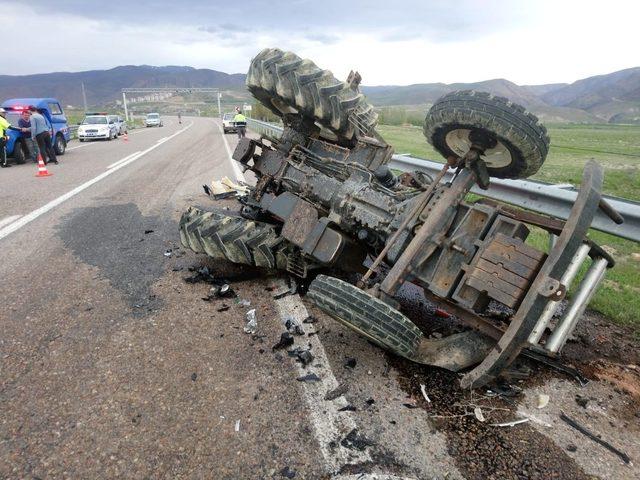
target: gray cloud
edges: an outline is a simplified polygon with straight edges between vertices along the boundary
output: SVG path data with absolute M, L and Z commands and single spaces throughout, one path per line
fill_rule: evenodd
M 208 0 L 194 0 L 179 5 L 173 0 L 139 0 L 135 2 L 112 2 L 109 8 L 101 10 L 98 16 L 92 9 L 86 8 L 87 0 L 67 0 L 56 4 L 56 11 L 117 24 L 141 24 L 168 23 L 187 26 L 202 25 L 194 28 L 205 33 L 248 30 L 268 32 L 278 30 L 285 30 L 309 35 L 309 39 L 323 43 L 330 43 L 335 32 L 350 33 L 380 33 L 392 40 L 400 38 L 406 34 L 407 38 L 424 38 L 433 42 L 470 39 L 489 34 L 496 30 L 514 29 L 526 22 L 530 14 L 515 2 L 508 0 L 460 0 L 454 3 L 447 0 L 387 2 L 328 0 L 323 1 L 247 0 L 240 2 L 212 2 Z M 37 10 L 49 8 L 51 2 L 43 0 L 30 0 L 29 5 Z

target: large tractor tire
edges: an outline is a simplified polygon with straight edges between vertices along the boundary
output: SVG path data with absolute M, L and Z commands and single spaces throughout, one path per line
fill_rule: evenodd
M 424 337 L 420 329 L 401 313 L 379 299 L 372 296 L 353 285 L 333 277 L 319 275 L 310 285 L 307 295 L 319 308 L 341 323 L 378 345 L 410 360 L 416 360 L 420 343 Z
M 501 178 L 526 178 L 536 173 L 543 164 L 549 149 L 549 138 L 545 127 L 539 123 L 538 118 L 520 106 L 503 97 L 497 97 L 485 92 L 469 91 L 455 91 L 438 99 L 427 114 L 424 125 L 424 134 L 431 145 L 446 158 L 453 156 L 463 157 L 472 145 L 469 137 L 471 130 L 482 130 L 497 141 L 496 147 L 486 150 L 483 157 L 490 176 Z
M 272 48 L 261 51 L 251 62 L 246 83 L 253 96 L 274 113 L 282 117 L 293 114 L 313 121 L 333 134 L 341 142 L 346 143 L 353 142 L 356 135 L 371 135 L 377 122 L 377 115 L 361 93 L 347 83 L 336 79 L 330 71 L 320 69 L 310 60 L 302 59 L 293 53 Z
M 180 235 L 182 244 L 198 253 L 204 253 L 213 258 L 223 260 L 227 260 L 234 263 L 273 269 L 286 267 L 286 257 L 282 251 L 283 246 L 282 239 L 276 232 L 273 226 L 266 223 L 249 220 L 237 215 L 233 215 L 226 211 L 204 211 L 191 206 L 182 216 L 180 223 Z

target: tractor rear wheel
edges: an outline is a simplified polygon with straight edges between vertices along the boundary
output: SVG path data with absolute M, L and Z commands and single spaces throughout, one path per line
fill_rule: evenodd
M 271 48 L 262 51 L 252 60 L 246 82 L 248 88 L 256 99 L 277 115 L 282 117 L 293 114 L 312 121 L 327 130 L 342 143 L 349 143 L 354 141 L 356 135 L 371 135 L 377 122 L 377 115 L 361 93 L 347 83 L 336 79 L 330 71 L 320 69 L 310 60 L 302 59 L 293 53 Z

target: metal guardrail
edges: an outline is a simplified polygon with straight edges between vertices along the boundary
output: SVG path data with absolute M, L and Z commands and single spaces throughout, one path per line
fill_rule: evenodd
M 502 201 L 533 211 L 554 216 L 566 220 L 577 197 L 577 191 L 571 184 L 556 185 L 530 180 L 516 180 L 492 178 L 489 189 L 485 190 L 475 187 L 472 192 L 482 196 Z M 621 214 L 624 219 L 624 223 L 619 225 L 613 222 L 609 217 L 599 210 L 596 214 L 592 224 L 593 229 L 638 242 L 640 242 L 640 202 L 625 199 L 618 197 L 603 195 L 610 205 Z M 390 168 L 402 171 L 421 171 L 434 177 L 442 168 L 442 163 L 418 158 L 407 155 L 394 155 L 389 164 Z M 280 135 L 284 129 L 280 126 L 252 119 L 247 119 L 248 127 L 258 133 L 274 136 Z M 450 179 L 453 174 L 449 173 L 444 179 Z

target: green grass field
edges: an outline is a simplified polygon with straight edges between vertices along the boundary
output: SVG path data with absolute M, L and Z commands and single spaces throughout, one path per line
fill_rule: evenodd
M 578 125 L 560 124 L 547 126 L 551 140 L 551 149 L 543 167 L 533 178 L 546 182 L 579 184 L 585 163 L 593 158 L 605 167 L 604 193 L 640 201 L 640 126 L 610 125 Z M 590 305 L 592 309 L 599 311 L 617 323 L 631 325 L 640 336 L 640 244 L 591 230 L 589 236 L 612 253 L 617 262 L 616 266 L 607 272 L 606 278 Z M 377 129 L 389 144 L 394 146 L 396 153 L 408 153 L 414 156 L 439 161 L 444 160 L 425 140 L 420 127 L 402 127 L 382 125 Z M 528 242 L 541 249 L 547 245 L 546 232 L 534 231 Z

